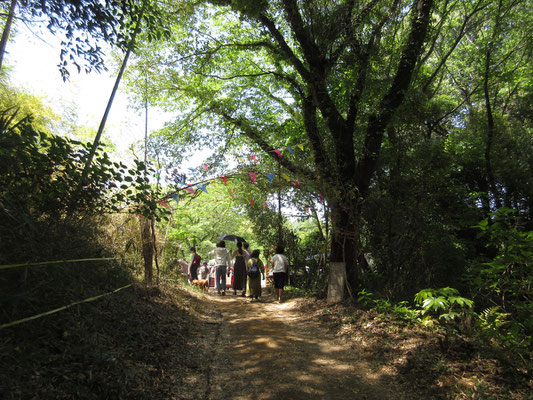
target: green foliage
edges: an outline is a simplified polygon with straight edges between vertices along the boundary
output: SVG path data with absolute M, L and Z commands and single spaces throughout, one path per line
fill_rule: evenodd
M 435 289 L 423 289 L 416 294 L 414 299 L 416 303 L 420 305 L 422 315 L 436 315 L 445 322 L 451 322 L 458 319 L 463 318 L 470 312 L 474 304 L 472 300 L 463 297 L 459 295 L 459 291 L 454 288 L 446 287 L 445 288 Z
M 533 300 L 531 296 L 531 283 L 533 279 L 533 231 L 526 230 L 521 224 L 522 217 L 514 210 L 506 208 L 502 208 L 492 215 L 493 220 L 485 219 L 475 226 L 481 231 L 481 236 L 487 240 L 488 253 L 493 255 L 486 262 L 474 264 L 466 276 L 474 286 L 480 301 L 482 305 L 496 304 L 496 307 L 490 307 L 482 313 L 481 325 L 489 333 L 499 332 L 499 338 L 504 343 L 516 346 L 531 347 L 533 331 Z
M 88 179 L 81 192 L 75 190 L 79 181 L 84 159 L 88 153 L 90 144 L 85 144 L 40 131 L 35 129 L 30 117 L 19 118 L 15 111 L 6 110 L 0 113 L 0 215 L 4 222 L 0 230 L 0 260 L 5 261 L 9 259 L 19 262 L 33 258 L 46 259 L 45 254 L 35 254 L 22 248 L 33 246 L 34 242 L 46 237 L 46 232 L 64 224 L 68 225 L 74 221 L 85 217 L 117 212 L 140 213 L 160 219 L 161 211 L 157 209 L 155 199 L 152 198 L 151 189 L 145 174 L 146 168 L 142 162 L 136 162 L 133 168 L 119 162 L 113 162 L 108 154 L 100 149 L 89 173 Z
M 407 321 L 418 321 L 420 312 L 417 310 L 409 306 L 407 302 L 401 302 L 395 303 L 385 299 L 379 298 L 375 298 L 373 293 L 369 292 L 365 289 L 363 289 L 357 293 L 357 302 L 380 313 L 393 315 L 395 317 Z
M 124 50 L 129 44 L 135 23 L 139 17 L 141 9 L 145 9 L 143 15 L 145 35 L 148 40 L 160 39 L 168 33 L 163 27 L 158 3 L 147 0 L 138 1 L 134 0 L 109 0 L 104 3 L 96 0 L 53 0 L 49 1 L 31 0 L 21 0 L 19 9 L 20 13 L 26 18 L 32 21 L 34 25 L 45 26 L 52 34 L 60 36 L 61 40 L 60 62 L 58 66 L 64 79 L 68 79 L 70 66 L 76 67 L 78 72 L 102 71 L 106 69 L 104 62 L 104 54 L 102 50 L 102 40 L 110 45 L 114 45 Z

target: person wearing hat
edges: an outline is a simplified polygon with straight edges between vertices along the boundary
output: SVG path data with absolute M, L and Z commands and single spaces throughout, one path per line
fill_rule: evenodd
M 189 279 L 192 283 L 193 280 L 198 280 L 198 267 L 200 266 L 201 258 L 197 253 L 195 247 L 191 245 L 190 250 L 190 251 L 192 255 L 190 263 L 189 272 Z

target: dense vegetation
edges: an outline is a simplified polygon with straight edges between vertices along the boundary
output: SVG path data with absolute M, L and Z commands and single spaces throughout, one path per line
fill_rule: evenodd
M 0 270 L 1 324 L 122 286 L 144 272 L 150 282 L 153 258 L 160 275 L 175 277 L 181 259 L 188 259 L 188 246 L 195 245 L 204 258 L 222 233 L 241 234 L 266 257 L 270 248 L 280 242 L 286 245 L 295 285 L 307 293 L 325 296 L 329 262 L 345 262 L 351 301 L 438 329 L 446 337 L 457 332 L 486 340 L 516 356 L 512 361 L 530 366 L 533 347 L 533 129 L 532 4 L 530 0 L 465 2 L 443 0 L 393 1 L 212 1 L 151 2 L 111 2 L 121 13 L 97 15 L 99 23 L 90 28 L 80 23 L 71 26 L 91 34 L 111 18 L 110 30 L 94 34 L 125 50 L 141 10 L 146 11 L 131 67 L 126 72 L 126 87 L 136 103 L 160 107 L 174 118 L 144 144 L 148 162 L 119 160 L 102 146 L 67 138 L 58 132 L 53 113 L 29 95 L 20 95 L 2 70 L 0 122 L 0 265 L 67 259 L 116 258 L 106 263 Z M 96 69 L 102 68 L 100 53 L 90 43 L 77 54 Z M 204 147 L 212 151 L 191 170 L 183 167 L 185 157 Z M 60 27 L 84 16 L 52 12 L 50 17 Z M 47 9 L 26 1 L 20 11 L 34 15 Z M 86 180 L 82 172 L 89 153 L 97 146 Z

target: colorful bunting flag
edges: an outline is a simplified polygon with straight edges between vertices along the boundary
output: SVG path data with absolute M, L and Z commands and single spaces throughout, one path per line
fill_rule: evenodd
M 250 199 L 250 202 L 252 206 L 255 206 L 254 201 L 254 199 Z
M 282 177 L 289 182 L 291 182 L 291 178 L 285 174 L 283 173 L 282 172 Z
M 279 156 L 277 157 L 282 158 L 282 156 L 281 151 L 276 149 L 277 150 L 272 150 Z
M 207 171 L 209 168 L 210 167 L 206 164 L 203 164 L 201 165 L 202 167 L 203 168 Z
M 264 210 L 267 210 L 267 203 L 268 202 L 264 201 Z
M 166 199 L 161 199 L 163 200 L 158 201 L 158 204 L 168 209 L 169 208 L 170 208 Z
M 188 169 L 193 172 L 196 172 L 196 169 L 191 167 L 188 168 Z
M 255 183 L 257 178 L 257 174 L 255 173 L 249 172 L 250 177 L 253 183 Z
M 298 146 L 302 152 L 303 150 L 304 152 L 304 148 L 303 144 L 299 144 Z
M 188 186 L 184 189 L 189 193 L 194 194 L 195 192 L 195 190 L 190 186 Z
M 292 148 L 292 146 L 287 146 L 286 149 L 292 154 L 294 154 L 294 152 Z
M 297 186 L 301 185 L 298 183 L 300 182 L 298 182 L 294 180 L 291 181 Z
M 172 194 L 171 197 L 177 202 L 175 203 L 179 203 L 179 195 L 176 193 Z
M 223 181 L 224 185 L 228 186 L 227 185 L 227 179 L 229 179 L 225 176 L 221 176 L 221 178 Z
M 208 192 L 206 188 L 205 185 L 201 184 L 198 185 L 198 189 L 199 189 L 205 192 L 205 193 L 209 193 Z
M 235 198 L 235 195 L 231 194 L 230 195 L 231 198 Z
M 275 176 L 275 175 L 271 173 L 268 173 L 266 174 L 269 181 L 269 184 L 271 184 Z
M 258 161 L 255 155 L 250 155 L 250 157 L 253 161 L 257 163 Z
M 319 202 L 322 203 L 324 202 L 324 197 L 320 192 L 319 194 Z

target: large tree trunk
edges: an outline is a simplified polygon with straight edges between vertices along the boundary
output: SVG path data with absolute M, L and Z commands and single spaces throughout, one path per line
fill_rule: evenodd
M 353 206 L 353 203 L 344 203 L 333 208 L 332 217 L 332 237 L 330 261 L 335 263 L 344 262 L 346 269 L 346 282 L 350 297 L 359 285 L 359 266 L 357 261 L 361 253 L 359 234 L 360 218 L 360 212 L 358 207 Z

